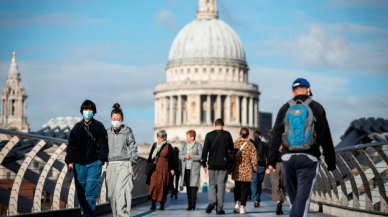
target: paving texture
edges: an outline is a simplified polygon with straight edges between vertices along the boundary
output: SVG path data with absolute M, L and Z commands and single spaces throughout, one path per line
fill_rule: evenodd
M 132 216 L 134 217 L 153 216 L 151 217 L 164 216 L 194 216 L 199 217 L 204 216 L 208 217 L 212 215 L 216 215 L 214 209 L 211 215 L 204 212 L 208 204 L 207 193 L 198 193 L 197 206 L 196 211 L 186 211 L 187 205 L 187 199 L 185 193 L 178 193 L 178 199 L 171 199 L 169 196 L 165 205 L 165 210 L 163 211 L 158 210 L 160 205 L 157 202 L 157 210 L 153 211 L 150 210 L 151 202 L 146 203 L 140 206 L 133 208 L 131 212 Z M 253 200 L 247 202 L 246 212 L 245 216 L 266 217 L 279 216 L 275 214 L 276 205 L 268 195 L 264 194 L 263 193 L 262 198 L 261 206 L 258 208 L 253 208 Z M 242 216 L 239 214 L 233 213 L 234 204 L 234 200 L 233 193 L 226 193 L 225 197 L 224 208 L 227 216 Z M 324 214 L 312 211 L 309 213 L 309 217 L 330 217 L 331 215 Z M 280 216 L 289 216 L 289 206 L 285 204 L 283 206 L 284 215 Z M 103 217 L 112 217 L 111 213 L 106 215 L 103 215 Z

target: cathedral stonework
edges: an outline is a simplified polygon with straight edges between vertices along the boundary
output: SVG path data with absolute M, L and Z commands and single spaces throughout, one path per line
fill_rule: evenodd
M 26 100 L 27 96 L 24 87 L 21 83 L 21 76 L 18 70 L 18 66 L 16 60 L 15 52 L 14 51 L 12 62 L 8 73 L 7 82 L 4 86 L 1 95 L 1 121 L 0 128 L 8 129 L 23 132 L 29 132 L 30 126 L 26 121 Z
M 202 143 L 207 133 L 214 129 L 214 121 L 221 117 L 225 123 L 225 130 L 230 131 L 234 140 L 238 138 L 241 127 L 246 127 L 252 132 L 258 128 L 259 119 L 258 114 L 259 91 L 257 85 L 248 82 L 248 66 L 246 62 L 244 49 L 240 39 L 234 30 L 224 22 L 218 19 L 218 14 L 216 6 L 216 0 L 199 0 L 199 8 L 195 20 L 186 25 L 178 34 L 172 43 L 166 68 L 166 82 L 156 85 L 155 94 L 155 114 L 154 141 L 156 141 L 156 132 L 162 129 L 166 130 L 169 141 L 175 145 L 181 144 L 186 138 L 186 132 L 191 129 L 197 131 L 197 141 Z

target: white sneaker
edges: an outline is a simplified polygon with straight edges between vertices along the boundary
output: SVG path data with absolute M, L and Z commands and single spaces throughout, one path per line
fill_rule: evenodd
M 245 214 L 245 208 L 240 208 L 240 214 Z
M 239 208 L 239 204 L 236 204 L 234 208 L 234 212 L 233 210 L 234 213 L 239 213 L 240 212 Z

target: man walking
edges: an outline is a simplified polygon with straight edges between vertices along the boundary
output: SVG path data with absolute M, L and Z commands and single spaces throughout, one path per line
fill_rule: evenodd
M 262 183 L 264 179 L 265 174 L 267 157 L 268 151 L 267 145 L 266 143 L 262 141 L 262 137 L 260 129 L 259 130 L 253 132 L 254 140 L 250 140 L 254 145 L 256 149 L 258 162 L 258 171 L 257 173 L 253 173 L 253 182 L 251 182 L 251 186 L 252 196 L 254 200 L 254 207 L 260 207 L 262 188 Z
M 334 148 L 331 135 L 324 108 L 318 103 L 311 99 L 312 95 L 309 82 L 305 79 L 299 78 L 292 83 L 292 93 L 294 98 L 284 105 L 283 105 L 278 114 L 273 131 L 273 137 L 269 148 L 268 167 L 267 173 L 276 171 L 277 153 L 281 144 L 283 144 L 282 155 L 282 162 L 286 185 L 290 200 L 290 217 L 296 217 L 307 216 L 311 197 L 311 193 L 317 179 L 319 168 L 320 146 L 322 147 L 325 160 L 329 171 L 334 171 L 336 162 Z
M 68 167 L 69 174 L 73 170 L 76 188 L 82 216 L 89 217 L 93 216 L 93 213 L 95 209 L 100 181 L 102 166 L 107 161 L 108 155 L 108 149 L 107 132 L 103 124 L 92 117 L 97 113 L 95 103 L 89 100 L 85 100 L 81 106 L 80 111 L 84 118 L 84 119 L 76 124 L 71 131 L 67 148 L 67 154 L 65 160 Z
M 231 135 L 228 131 L 224 131 L 224 123 L 222 119 L 217 119 L 215 122 L 215 131 L 210 132 L 206 135 L 202 154 L 202 163 L 205 174 L 209 169 L 209 185 L 208 198 L 209 204 L 206 210 L 206 213 L 211 213 L 215 206 L 217 206 L 216 213 L 219 214 L 225 214 L 225 211 L 223 209 L 223 205 L 225 190 L 226 183 L 228 176 L 228 167 L 229 151 L 233 149 L 233 141 Z M 209 153 L 209 159 L 207 158 Z

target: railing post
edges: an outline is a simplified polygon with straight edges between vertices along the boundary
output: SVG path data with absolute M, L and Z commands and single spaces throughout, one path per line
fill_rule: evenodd
M 65 179 L 67 171 L 67 165 L 65 164 L 62 169 L 60 174 L 59 175 L 55 188 L 53 198 L 53 202 L 52 204 L 53 210 L 57 210 L 60 209 L 60 197 L 63 183 Z
M 14 136 L 3 148 L 0 153 L 0 165 L 1 165 L 3 161 L 12 148 L 20 141 L 19 137 L 15 136 Z
M 373 204 L 372 203 L 372 199 L 371 192 L 368 180 L 364 172 L 361 167 L 361 166 L 357 160 L 354 156 L 350 151 L 344 151 L 344 152 L 352 162 L 355 166 L 358 171 L 364 186 L 365 194 L 365 209 L 370 210 L 374 210 Z
M 331 203 L 333 199 L 332 195 L 331 194 L 331 186 L 327 176 L 325 172 L 322 167 L 321 165 L 320 167 L 320 172 L 323 180 L 325 184 L 326 193 L 325 191 L 326 198 L 326 202 Z
M 75 192 L 75 178 L 74 176 L 70 185 L 68 196 L 68 199 L 67 204 L 68 208 L 74 208 Z
M 378 186 L 380 198 L 380 211 L 387 212 L 388 212 L 388 208 L 387 201 L 386 191 L 383 180 L 382 179 L 375 165 L 372 160 L 369 156 L 364 150 L 365 149 L 357 149 L 357 150 L 362 156 L 365 160 L 367 162 L 368 162 L 370 167 L 373 172 L 376 181 Z
M 344 169 L 351 184 L 353 197 L 353 207 L 356 208 L 360 208 L 359 195 L 357 186 L 354 178 L 352 173 L 350 169 L 342 157 L 336 151 L 336 157 L 339 162 Z
M 334 203 L 339 205 L 339 196 L 337 187 L 336 182 L 334 178 L 334 176 L 332 172 L 330 171 L 328 171 L 326 163 L 324 161 L 323 157 L 321 157 L 321 162 L 322 168 L 328 175 L 330 179 L 331 187 L 333 191 L 333 201 Z

